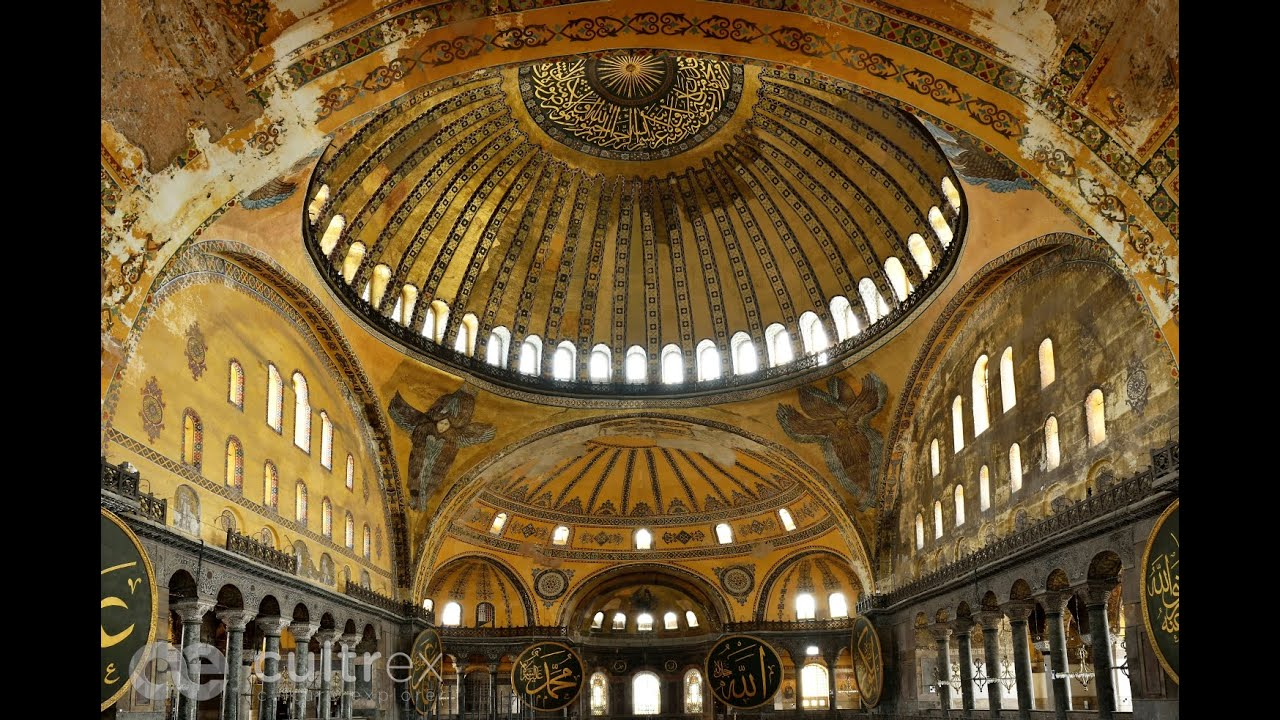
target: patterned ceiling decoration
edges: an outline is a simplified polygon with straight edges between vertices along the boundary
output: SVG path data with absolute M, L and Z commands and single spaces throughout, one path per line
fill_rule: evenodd
M 422 599 L 430 598 L 434 602 L 436 617 L 441 618 L 445 603 L 452 601 L 460 603 L 464 610 L 462 625 L 474 628 L 476 610 L 481 602 L 493 605 L 494 625 L 499 627 L 528 625 L 534 616 L 533 606 L 527 591 L 511 570 L 486 557 L 470 556 L 455 559 L 446 563 L 434 572 Z
M 656 384 L 661 350 L 670 343 L 680 348 L 685 368 L 693 368 L 697 344 L 711 338 L 720 352 L 720 386 L 734 384 L 730 336 L 745 331 L 758 349 L 761 375 L 743 375 L 743 383 L 776 378 L 764 355 L 766 327 L 780 322 L 789 332 L 795 357 L 804 358 L 798 320 L 807 311 L 815 312 L 832 344 L 839 336 L 829 308 L 833 296 L 847 297 L 863 331 L 834 350 L 832 361 L 883 334 L 905 313 L 892 312 L 873 327 L 858 287 L 867 278 L 892 311 L 900 305 L 884 265 L 892 256 L 902 263 L 911 291 L 908 306 L 928 296 L 942 278 L 962 241 L 964 217 L 947 203 L 940 182 L 959 182 L 939 144 L 917 120 L 827 76 L 735 59 L 708 59 L 639 50 L 482 71 L 437 82 L 338 137 L 324 154 L 310 183 L 309 198 L 327 186 L 329 201 L 306 225 L 311 254 L 341 298 L 398 342 L 461 369 L 510 385 L 529 381 L 515 374 L 523 338 L 536 334 L 542 341 L 541 376 L 550 378 L 553 352 L 563 340 L 577 348 L 573 379 L 585 388 L 589 352 L 599 343 L 611 349 L 611 377 L 621 380 L 626 349 L 644 348 L 650 388 Z M 501 371 L 451 351 L 465 315 L 476 317 L 474 357 L 484 359 L 489 333 L 498 326 L 511 331 Z M 438 343 L 420 337 L 433 300 L 450 309 Z M 922 236 L 935 268 L 923 275 L 906 244 L 913 233 Z M 946 247 L 930 226 L 929 211 L 940 207 L 956 238 Z M 320 241 L 340 214 L 340 235 Z M 698 392 L 687 369 L 684 392 Z

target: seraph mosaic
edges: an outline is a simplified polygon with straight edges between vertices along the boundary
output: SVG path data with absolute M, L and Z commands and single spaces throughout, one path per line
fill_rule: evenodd
M 777 418 L 784 431 L 796 442 L 820 444 L 829 469 L 845 490 L 859 500 L 862 508 L 867 509 L 873 506 L 877 495 L 874 469 L 880 467 L 883 439 L 880 432 L 870 427 L 870 420 L 884 406 L 887 392 L 884 382 L 871 372 L 862 379 L 860 392 L 856 392 L 839 376 L 829 377 L 825 390 L 815 386 L 804 386 L 799 389 L 799 410 L 785 403 L 778 404 Z
M 485 443 L 493 439 L 496 430 L 492 425 L 472 422 L 476 398 L 463 388 L 438 398 L 427 411 L 419 410 L 408 403 L 397 390 L 389 405 L 387 412 L 396 425 L 410 433 L 411 445 L 406 482 L 410 491 L 410 505 L 417 510 L 425 510 L 427 500 L 436 489 L 453 463 L 459 448 Z
M 966 136 L 956 136 L 926 121 L 921 122 L 937 141 L 952 164 L 958 176 L 967 183 L 986 187 L 994 192 L 1001 193 L 1033 189 L 1030 181 L 1020 176 L 1015 168 L 1009 166 L 993 155 L 983 151 L 974 140 Z

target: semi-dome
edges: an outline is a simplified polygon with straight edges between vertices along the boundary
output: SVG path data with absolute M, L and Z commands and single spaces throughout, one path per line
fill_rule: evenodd
M 424 359 L 512 389 L 585 397 L 684 396 L 768 383 L 836 362 L 900 324 L 939 283 L 957 254 L 965 222 L 957 180 L 941 149 L 916 119 L 843 83 L 813 72 L 728 57 L 691 56 L 635 49 L 485 70 L 437 82 L 343 133 L 326 149 L 313 176 L 305 224 L 309 250 L 335 290 L 361 318 Z

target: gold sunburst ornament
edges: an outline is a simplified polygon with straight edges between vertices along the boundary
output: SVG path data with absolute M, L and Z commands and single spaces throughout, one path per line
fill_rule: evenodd
M 628 97 L 634 97 L 650 93 L 660 85 L 665 73 L 665 64 L 656 56 L 629 54 L 603 58 L 598 63 L 598 75 L 601 81 L 606 84 L 617 94 Z

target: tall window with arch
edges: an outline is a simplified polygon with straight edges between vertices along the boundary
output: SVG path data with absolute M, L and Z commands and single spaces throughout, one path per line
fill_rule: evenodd
M 604 618 L 604 611 L 597 611 L 594 615 L 591 625 L 591 629 L 601 629 L 603 624 Z
M 282 432 L 283 394 L 282 376 L 274 364 L 268 364 L 268 381 L 266 419 L 267 424 L 278 433 Z
M 321 465 L 325 468 L 331 470 L 333 462 L 333 425 L 326 411 L 321 411 L 319 414 L 321 422 L 321 428 L 322 432 L 321 441 Z
M 961 197 L 958 190 L 949 177 L 943 177 L 941 181 L 941 188 L 943 193 L 952 209 L 957 212 L 961 209 Z
M 873 324 L 890 311 L 887 304 L 871 278 L 862 278 L 858 284 L 858 290 L 869 320 Z
M 541 373 L 542 339 L 536 335 L 530 335 L 522 342 L 518 360 L 518 371 L 523 374 L 536 376 Z
M 458 627 L 461 623 L 461 605 L 455 601 L 450 601 L 444 606 L 441 623 L 443 626 Z
M 502 326 L 496 326 L 491 331 L 486 346 L 486 362 L 494 367 L 507 368 L 511 336 L 510 331 Z
M 669 344 L 663 347 L 660 355 L 661 379 L 663 384 L 679 384 L 684 382 L 684 364 L 683 355 L 679 347 L 674 344 Z
M 795 530 L 797 526 L 788 508 L 779 508 L 778 511 L 779 518 L 784 530 L 788 532 Z
M 955 515 L 955 525 L 958 527 L 965 523 L 965 503 L 963 486 L 960 484 L 956 484 L 954 491 Z
M 703 713 L 704 691 L 704 683 L 701 671 L 695 668 L 687 671 L 684 677 L 684 713 L 689 714 L 699 714 Z
M 953 401 L 952 410 L 953 440 L 953 453 L 957 453 L 964 448 L 963 415 L 963 400 L 958 394 Z
M 678 615 L 672 611 L 667 611 L 663 617 L 663 626 L 665 630 L 678 630 Z
M 348 285 L 352 284 L 357 274 L 365 256 L 367 249 L 363 243 L 356 241 L 349 246 L 342 265 L 342 275 L 344 280 Z
M 699 381 L 710 381 L 719 379 L 721 375 L 721 360 L 719 350 L 714 341 L 710 339 L 705 339 L 698 343 L 696 350 L 697 377 Z
M 575 379 L 576 357 L 576 348 L 571 341 L 562 341 L 557 347 L 552 358 L 552 377 L 558 380 L 569 381 Z
M 611 626 L 613 630 L 625 630 L 626 626 L 626 621 L 627 619 L 625 614 L 620 612 L 616 612 L 613 617 Z
M 588 360 L 588 377 L 591 382 L 609 382 L 611 378 L 612 367 L 611 352 L 609 346 L 602 344 L 598 344 L 593 347 Z
M 607 677 L 604 672 L 598 671 L 593 673 L 589 681 L 590 693 L 590 709 L 592 716 L 605 716 L 608 712 L 608 682 Z
M 1016 391 L 1014 378 L 1013 355 L 1012 346 L 1005 349 L 1001 356 L 1000 365 L 1000 378 L 1002 398 L 1002 412 L 1007 412 L 1016 405 Z
M 340 214 L 336 214 L 332 218 L 320 238 L 320 248 L 325 257 L 329 257 L 333 252 L 339 241 L 345 228 L 345 220 L 344 216 Z
M 182 462 L 199 472 L 202 465 L 203 435 L 202 430 L 202 423 L 198 415 L 192 409 L 188 408 L 183 413 L 183 431 L 181 453 Z
M 348 454 L 346 459 L 345 486 L 349 491 L 352 491 L 354 487 L 355 463 L 352 455 Z
M 371 296 L 370 301 L 376 308 L 380 308 L 387 291 L 392 274 L 392 270 L 388 265 L 380 263 L 375 266 L 372 273 L 371 282 Z
M 985 511 L 991 508 L 990 487 L 990 476 L 987 464 L 980 467 L 979 476 L 980 511 Z
M 972 377 L 972 392 L 974 432 L 975 438 L 983 433 L 989 427 L 988 398 L 988 355 L 982 354 L 975 364 Z
M 479 326 L 479 322 L 477 316 L 469 312 L 464 314 L 458 325 L 453 349 L 458 352 L 470 357 L 474 356 Z
M 1047 418 L 1044 431 L 1045 437 L 1046 459 L 1046 469 L 1051 470 L 1057 468 L 1060 463 L 1060 451 L 1058 427 L 1058 423 L 1055 417 L 1051 415 Z
M 634 536 L 634 540 L 635 548 L 639 550 L 650 550 L 652 546 L 652 534 L 648 529 L 640 528 L 635 531 Z
M 746 332 L 739 331 L 732 336 L 730 343 L 730 351 L 734 374 L 741 375 L 752 373 L 758 371 L 758 356 L 753 342 Z
M 489 602 L 479 602 L 476 608 L 476 627 L 481 627 L 493 624 L 495 617 L 495 612 L 493 604 Z
M 766 328 L 765 333 L 766 348 L 770 367 L 775 367 L 793 361 L 794 355 L 789 334 L 781 323 L 774 323 Z
M 437 343 L 443 343 L 450 311 L 448 306 L 444 301 L 436 299 L 430 303 L 424 317 L 424 321 L 421 331 L 423 336 Z
M 416 286 L 409 284 L 405 284 L 402 288 L 397 303 L 397 307 L 395 312 L 393 312 L 393 319 L 399 324 L 405 327 L 410 327 L 415 310 L 419 292 Z
M 1022 462 L 1020 452 L 1020 447 L 1016 442 L 1010 447 L 1009 454 L 1010 482 L 1011 492 L 1016 492 L 1020 490 L 1022 486 L 1023 474 Z
M 264 463 L 264 480 L 263 505 L 274 511 L 278 511 L 279 505 L 278 499 L 279 495 L 279 491 L 278 472 L 275 465 L 269 460 Z
M 243 491 L 243 448 L 241 443 L 234 435 L 228 438 L 226 450 L 226 466 L 225 485 L 239 491 Z
M 808 593 L 798 593 L 795 598 L 796 610 L 796 615 L 798 620 L 810 620 L 815 618 L 816 603 L 812 594 Z
M 905 270 L 898 258 L 892 256 L 885 261 L 885 273 L 892 289 L 899 302 L 905 302 L 908 296 L 913 289 Z
M 930 461 L 931 477 L 937 477 L 940 472 L 940 455 L 939 442 L 935 437 L 930 444 Z
M 567 544 L 570 536 L 570 529 L 566 526 L 562 525 L 555 528 L 552 535 L 552 544 L 558 546 L 563 546 Z
M 332 502 L 327 496 L 322 499 L 322 535 L 327 538 L 332 539 L 333 531 L 333 509 Z
M 292 377 L 295 396 L 294 444 L 305 452 L 309 453 L 310 447 L 310 432 L 311 414 L 307 382 L 301 372 L 295 371 Z
M 842 592 L 835 592 L 830 594 L 828 600 L 829 616 L 832 618 L 843 618 L 848 617 L 848 606 L 846 598 Z
M 934 502 L 934 540 L 943 538 L 943 512 L 940 500 Z
M 800 316 L 799 321 L 802 343 L 807 354 L 812 355 L 825 351 L 830 345 L 826 332 L 818 315 L 811 311 L 807 311 Z
M 1085 402 L 1085 411 L 1089 447 L 1100 445 L 1106 439 L 1105 416 L 1105 399 L 1101 389 L 1094 389 L 1088 395 Z
M 369 525 L 365 522 L 362 529 L 362 555 L 366 560 L 371 559 L 371 534 Z
M 827 668 L 815 661 L 804 665 L 801 671 L 802 705 L 803 709 L 827 708 L 829 704 L 828 692 L 829 688 L 829 681 Z
M 305 527 L 307 525 L 308 507 L 308 491 L 306 485 L 302 480 L 297 480 L 295 487 L 295 519 L 297 523 Z
M 644 349 L 637 345 L 632 345 L 626 352 L 624 360 L 624 376 L 627 383 L 644 383 L 647 378 L 647 355 Z
M 1040 379 L 1041 389 L 1045 388 L 1054 382 L 1056 375 L 1053 346 L 1051 338 L 1045 338 L 1039 346 L 1039 357 Z
M 948 248 L 954 236 L 953 232 L 940 210 L 935 206 L 930 208 L 928 214 L 928 218 L 931 226 L 944 248 Z
M 685 614 L 687 627 L 691 628 L 695 628 L 699 626 L 699 622 L 695 612 L 691 610 L 686 610 Z
M 233 359 L 229 364 L 229 374 L 228 401 L 239 410 L 243 411 L 244 407 L 244 369 L 238 361 Z
M 931 251 L 923 237 L 918 233 L 912 233 L 908 238 L 907 246 L 912 258 L 921 272 L 921 276 L 926 278 L 931 274 L 934 264 Z
M 329 200 L 330 191 L 327 184 L 322 184 L 308 206 L 308 216 L 309 222 L 313 225 L 318 222 L 321 213 Z
M 637 615 L 637 632 L 649 632 L 653 630 L 653 624 L 654 620 L 652 615 L 645 612 L 643 612 Z
M 499 512 L 494 516 L 489 530 L 490 534 L 497 535 L 501 534 L 508 517 L 505 512 Z
M 923 518 L 921 513 L 917 513 L 915 520 L 915 527 L 916 549 L 919 550 L 924 548 L 924 525 Z
M 349 511 L 345 513 L 344 526 L 344 544 L 347 549 L 354 550 L 355 532 L 355 523 L 353 515 Z
M 733 543 L 733 534 L 731 526 L 727 523 L 718 523 L 714 528 L 718 543 L 724 545 Z
M 642 671 L 635 674 L 632 683 L 632 715 L 658 715 L 661 711 L 661 703 L 660 680 L 654 672 Z

